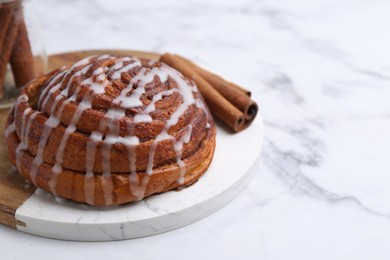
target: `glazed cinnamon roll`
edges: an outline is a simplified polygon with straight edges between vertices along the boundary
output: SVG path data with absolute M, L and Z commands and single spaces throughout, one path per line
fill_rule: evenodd
M 114 205 L 139 200 L 150 195 L 188 186 L 196 182 L 209 166 L 214 153 L 216 132 L 214 122 L 195 84 L 170 67 L 157 61 L 134 57 L 124 57 L 104 55 L 88 57 L 67 68 L 60 69 L 37 79 L 25 86 L 10 113 L 6 125 L 5 132 L 9 155 L 19 172 L 29 181 L 35 185 L 58 196 L 93 205 Z

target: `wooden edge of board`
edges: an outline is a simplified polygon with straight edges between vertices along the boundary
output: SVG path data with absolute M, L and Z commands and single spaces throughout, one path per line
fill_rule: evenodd
M 26 225 L 24 222 L 20 221 L 15 218 L 15 212 L 10 213 L 6 212 L 1 209 L 0 210 L 1 214 L 0 215 L 0 223 L 15 229 L 18 227 L 16 226 L 21 226 L 25 227 Z
M 92 55 L 102 55 L 107 54 L 118 55 L 122 55 L 137 56 L 145 58 L 159 60 L 160 54 L 148 52 L 141 51 L 123 50 L 81 50 L 83 51 L 61 53 L 49 56 L 48 68 L 51 70 L 59 68 L 65 65 L 69 65 L 79 60 Z

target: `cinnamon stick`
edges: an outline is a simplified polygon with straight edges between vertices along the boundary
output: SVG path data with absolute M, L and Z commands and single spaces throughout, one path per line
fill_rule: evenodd
M 234 106 L 215 89 L 192 68 L 188 63 L 177 57 L 169 53 L 166 53 L 160 57 L 160 61 L 165 63 L 181 72 L 185 76 L 194 80 L 211 111 L 213 114 L 225 123 L 232 129 L 236 132 L 238 132 L 245 128 L 245 117 L 243 113 Z
M 12 19 L 13 9 L 13 5 L 3 3 L 1 4 L 0 2 L 0 51 L 0 55 L 2 52 L 3 46 L 5 43 L 5 41 L 7 34 L 8 29 Z M 0 98 L 2 98 L 4 90 L 4 80 L 6 79 L 0 77 Z
M 258 108 L 257 104 L 248 96 L 248 91 L 246 91 L 241 87 L 233 83 L 227 81 L 221 77 L 206 70 L 202 68 L 190 61 L 178 55 L 174 55 L 177 57 L 188 63 L 194 70 L 212 86 L 223 96 L 236 107 L 242 112 L 243 112 L 247 121 L 253 120 L 257 114 Z
M 34 79 L 36 74 L 34 68 L 34 60 L 30 44 L 28 37 L 26 26 L 23 15 L 20 20 L 18 31 L 12 51 L 10 61 L 16 87 L 21 87 L 33 79 Z
M 0 3 L 0 46 L 0 50 L 1 50 L 6 34 L 7 30 L 12 18 L 13 11 L 11 8 L 14 6 L 12 5 L 2 4 Z
M 232 89 L 233 89 L 238 92 L 240 92 L 244 94 L 249 97 L 251 97 L 251 91 L 244 88 L 232 82 L 226 80 L 219 76 L 204 69 L 200 67 L 194 63 L 180 56 L 176 55 L 177 56 L 190 62 L 194 68 L 202 77 L 207 78 L 213 77 L 214 78 L 213 82 L 218 82 L 218 84 L 222 84 L 227 86 L 227 88 Z
M 228 84 L 230 87 L 242 92 L 248 96 L 249 97 L 251 97 L 251 91 L 248 90 L 242 87 L 231 82 L 228 82 Z
M 17 33 L 21 14 L 20 3 L 21 2 L 17 1 L 18 5 L 14 5 L 13 3 L 7 4 L 3 4 L 1 8 L 5 10 L 5 12 L 11 12 L 11 21 L 10 21 L 3 40 L 0 51 L 0 97 L 2 97 L 4 93 L 4 81 L 8 62 L 10 58 L 12 50 Z

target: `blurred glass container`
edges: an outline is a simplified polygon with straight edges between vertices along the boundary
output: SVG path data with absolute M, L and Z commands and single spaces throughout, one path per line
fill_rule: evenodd
M 47 64 L 47 58 L 42 41 L 37 21 L 36 22 L 30 0 L 0 0 L 0 109 L 7 108 L 11 106 L 19 94 L 21 88 L 27 83 L 41 74 L 45 72 Z

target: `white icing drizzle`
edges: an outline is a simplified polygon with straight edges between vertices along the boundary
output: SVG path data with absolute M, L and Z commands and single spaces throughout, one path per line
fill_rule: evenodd
M 95 180 L 93 170 L 94 165 L 95 161 L 96 147 L 99 140 L 99 136 L 98 138 L 99 133 L 94 132 L 90 135 L 90 139 L 87 144 L 86 157 L 86 176 L 84 182 L 84 191 L 86 202 L 89 204 L 93 204 L 94 200 L 94 196 Z
M 108 54 L 105 54 L 100 56 L 96 59 L 98 60 L 102 60 L 111 58 L 113 57 Z
M 16 129 L 15 122 L 13 122 L 7 126 L 4 132 L 5 139 L 6 138 L 8 138 L 10 134 L 14 133 Z
M 63 156 L 66 145 L 70 135 L 75 132 L 76 128 L 76 124 L 77 124 L 82 114 L 86 109 L 90 109 L 92 105 L 92 101 L 93 95 L 85 95 L 83 99 L 77 107 L 73 115 L 70 123 L 66 129 L 64 135 L 62 139 L 56 155 L 56 163 L 52 169 L 56 168 L 58 173 L 62 171 L 61 165 L 63 162 Z M 76 100 L 80 90 L 80 87 L 78 87 L 72 96 L 63 103 L 67 104 L 71 102 Z M 88 84 L 90 84 L 90 89 L 95 93 L 97 93 L 96 89 L 100 88 L 104 90 L 105 85 L 99 84 L 95 84 L 92 82 Z M 103 68 L 98 68 L 92 75 L 98 75 L 98 73 L 103 73 Z M 83 69 L 79 75 L 80 75 L 88 71 Z M 84 83 L 80 84 L 83 85 L 87 83 L 82 84 Z
M 44 195 L 46 193 L 43 189 L 39 188 L 38 187 L 35 191 L 35 194 L 41 196 L 39 195 Z
M 52 89 L 54 82 L 56 82 L 58 79 L 66 74 L 66 71 L 63 71 L 61 72 L 50 79 L 44 88 L 39 98 L 38 103 L 39 105 L 40 103 L 43 108 L 44 106 L 44 104 L 42 104 L 42 100 L 41 99 L 46 96 L 47 93 L 48 95 L 48 91 Z M 57 90 L 60 86 L 60 85 L 57 84 L 58 86 Z
M 133 119 L 135 123 L 147 122 L 151 122 L 153 121 L 152 117 L 148 114 L 136 114 Z
M 65 204 L 67 201 L 68 200 L 57 196 L 55 196 L 55 199 L 57 203 L 61 204 Z
M 142 113 L 148 113 L 148 114 L 155 111 L 155 103 L 161 100 L 165 96 L 169 96 L 178 91 L 176 90 L 178 89 L 169 89 L 171 90 L 166 90 L 159 93 L 154 96 L 153 95 L 152 101 L 145 109 Z
M 75 68 L 79 66 L 86 65 L 89 63 L 92 58 L 96 57 L 96 55 L 92 55 L 92 56 L 87 57 L 79 61 L 72 65 L 70 69 L 68 70 L 71 71 Z M 106 55 L 102 55 L 97 59 L 99 60 Z
M 131 173 L 129 176 L 129 182 L 130 188 L 132 195 L 136 197 L 137 200 L 141 200 L 144 196 L 146 184 L 144 187 L 141 182 L 140 184 L 139 175 L 136 173 Z M 143 177 L 145 178 L 149 178 L 148 174 Z
M 112 80 L 119 79 L 121 77 L 121 73 L 124 72 L 126 72 L 136 67 L 141 66 L 141 62 L 137 59 L 133 58 L 134 59 L 130 59 L 130 61 L 134 61 L 134 62 L 127 65 L 123 67 L 123 63 L 120 64 L 120 69 L 115 71 L 111 78 L 114 79 Z M 118 68 L 114 66 L 114 69 Z M 124 61 L 126 61 L 125 59 Z
M 169 128 L 177 123 L 179 119 L 190 105 L 195 103 L 192 92 L 192 89 L 188 87 L 188 83 L 184 79 L 178 72 L 162 64 L 162 67 L 149 69 L 143 68 L 131 81 L 128 87 L 121 91 L 121 94 L 113 101 L 116 102 L 125 108 L 130 108 L 142 105 L 140 98 L 145 91 L 145 86 L 149 83 L 153 81 L 155 76 L 159 77 L 161 82 L 164 82 L 168 80 L 168 75 L 176 81 L 178 85 L 178 89 L 167 90 L 155 95 L 151 103 L 141 112 L 134 118 L 134 122 L 149 121 L 149 117 L 144 115 L 155 111 L 155 103 L 162 99 L 163 96 L 171 95 L 173 93 L 177 91 L 182 95 L 183 101 L 176 111 L 170 117 L 161 133 L 157 135 L 150 148 L 149 153 L 146 174 L 142 179 L 141 184 L 139 177 L 135 171 L 135 148 L 131 147 L 129 150 L 129 154 L 130 168 L 134 169 L 129 176 L 129 180 L 131 192 L 137 199 L 141 199 L 144 197 L 146 188 L 149 181 L 149 176 L 153 174 L 153 166 L 155 149 L 160 141 L 172 139 L 174 138 L 168 134 Z M 177 163 L 180 170 L 180 176 L 179 181 L 183 182 L 183 177 L 185 174 L 185 164 L 181 159 L 181 149 L 178 149 Z M 132 88 L 135 81 L 138 85 L 136 89 L 130 96 L 127 96 L 128 91 Z M 189 139 L 191 134 L 189 130 Z
M 142 187 L 139 182 L 138 175 L 136 169 L 136 148 L 139 143 L 139 141 L 138 137 L 134 135 L 134 130 L 135 124 L 133 121 L 132 123 L 128 123 L 126 127 L 130 134 L 127 138 L 129 138 L 129 141 L 127 146 L 128 158 L 130 167 L 129 182 L 129 188 L 131 192 L 136 198 L 138 200 L 142 199 L 144 191 L 143 191 Z
M 108 81 L 104 73 L 104 69 L 100 67 L 93 72 L 92 77 L 90 77 L 84 80 L 81 84 L 82 85 L 89 85 L 89 89 L 95 94 L 101 94 L 105 93 L 105 87 L 108 85 Z M 97 77 L 96 78 L 96 81 L 93 80 L 93 76 Z
M 84 180 L 84 189 L 85 201 L 89 204 L 94 204 L 95 182 L 94 168 L 97 149 L 100 142 L 101 146 L 102 185 L 105 203 L 110 205 L 113 201 L 113 184 L 111 168 L 111 152 L 113 144 L 122 144 L 127 147 L 130 173 L 129 178 L 129 187 L 132 194 L 138 199 L 143 199 L 151 175 L 153 174 L 154 154 L 159 142 L 167 140 L 172 140 L 179 172 L 178 184 L 183 184 L 187 166 L 182 158 L 183 146 L 190 141 L 193 125 L 188 125 L 185 134 L 179 139 L 175 138 L 168 133 L 170 128 L 178 123 L 180 118 L 190 106 L 194 105 L 208 113 L 206 108 L 200 99 L 195 99 L 192 93 L 197 92 L 197 88 L 184 78 L 180 73 L 162 63 L 160 67 L 147 68 L 143 67 L 135 76 L 131 78 L 129 83 L 112 102 L 114 106 L 108 110 L 100 122 L 97 130 L 92 132 L 86 146 L 86 172 Z M 141 61 L 136 58 L 124 57 L 117 60 L 115 65 L 109 67 L 98 67 L 89 78 L 84 79 L 76 89 L 71 97 L 67 98 L 74 78 L 83 75 L 93 66 L 88 64 L 92 57 L 88 57 L 73 65 L 69 70 L 61 72 L 52 78 L 42 92 L 40 101 L 42 109 L 45 108 L 50 97 L 62 87 L 69 74 L 73 71 L 73 75 L 69 78 L 65 88 L 56 97 L 50 108 L 50 116 L 45 122 L 30 172 L 31 181 L 36 185 L 36 176 L 38 169 L 43 162 L 44 151 L 52 130 L 58 126 L 64 109 L 67 104 L 76 100 L 82 86 L 87 85 L 90 93 L 84 97 L 74 112 L 71 121 L 67 127 L 61 140 L 55 158 L 55 163 L 52 168 L 53 173 L 49 183 L 50 190 L 55 196 L 58 175 L 63 171 L 62 167 L 66 146 L 70 137 L 77 130 L 77 124 L 85 110 L 92 108 L 92 101 L 94 96 L 105 92 L 105 88 L 109 83 L 106 75 L 112 74 L 111 80 L 120 79 L 123 72 L 127 72 L 141 65 Z M 178 92 L 182 98 L 182 102 L 170 116 L 163 129 L 154 139 L 149 150 L 146 174 L 141 178 L 136 169 L 136 148 L 140 141 L 134 134 L 134 128 L 136 123 L 149 123 L 153 121 L 151 114 L 156 110 L 156 103 L 164 98 Z M 120 121 L 126 117 L 125 109 L 134 108 L 144 106 L 141 97 L 146 91 L 146 87 L 157 77 L 164 84 L 170 76 L 177 84 L 177 88 L 162 91 L 154 95 L 150 103 L 135 115 L 132 122 L 128 122 L 127 129 L 130 134 L 126 136 L 120 136 Z M 22 139 L 17 149 L 17 154 L 28 147 L 28 133 L 31 122 L 39 112 L 31 114 L 27 123 L 25 119 L 32 109 L 25 109 L 23 116 Z M 6 135 L 16 130 L 14 124 L 7 127 Z M 97 60 L 109 59 L 114 57 L 107 55 L 101 55 Z M 62 99 L 66 99 L 62 103 L 56 114 L 54 112 L 58 104 Z M 86 65 L 75 73 L 74 68 Z M 156 62 L 150 61 L 148 66 L 153 66 Z M 28 100 L 26 95 L 19 102 Z M 211 128 L 208 122 L 206 128 Z M 55 83 L 62 77 L 59 83 Z
M 32 122 L 39 113 L 38 111 L 34 111 L 30 116 L 26 124 L 27 117 L 26 119 L 27 115 L 33 110 L 30 108 L 26 108 L 23 114 L 22 123 L 22 130 L 20 138 L 20 142 L 17 147 L 16 150 L 16 165 L 17 169 L 21 169 L 21 162 L 22 156 L 24 151 L 27 150 L 29 141 L 29 135 L 31 124 Z
M 159 141 L 168 140 L 174 138 L 168 134 L 169 128 L 177 123 L 180 117 L 190 105 L 194 104 L 194 100 L 191 89 L 189 88 L 187 83 L 181 75 L 175 70 L 167 66 L 163 65 L 159 69 L 167 75 L 166 78 L 171 77 L 176 81 L 178 86 L 177 90 L 181 95 L 183 99 L 182 103 L 167 121 L 165 127 L 161 132 L 155 139 L 150 148 L 147 168 L 145 172 L 149 175 L 153 174 L 153 169 L 154 154 L 157 145 Z M 184 166 L 179 161 L 179 167 L 181 170 Z
M 24 132 L 24 136 L 23 134 L 22 138 L 23 141 L 27 146 L 29 142 L 29 137 L 28 133 L 30 132 L 31 125 L 33 121 L 40 112 L 38 111 L 34 111 L 29 118 L 26 128 Z
M 110 70 L 113 71 L 115 71 L 119 69 L 123 68 L 124 64 L 124 62 L 126 62 L 134 60 L 135 59 L 133 59 L 129 57 L 124 57 L 119 59 L 118 59 L 116 64 L 113 66 L 112 66 Z
M 27 146 L 25 142 L 24 141 L 25 138 L 24 138 L 26 131 L 26 117 L 28 113 L 33 109 L 29 108 L 24 110 L 22 118 L 22 124 L 21 131 L 20 142 L 17 147 L 16 150 L 16 166 L 19 170 L 21 167 L 21 162 L 22 152 L 27 149 Z
M 45 123 L 44 126 L 43 130 L 41 134 L 38 146 L 37 154 L 36 154 L 31 167 L 30 172 L 30 177 L 32 181 L 33 184 L 36 185 L 36 177 L 39 168 L 43 162 L 43 158 L 44 150 L 45 148 L 52 129 L 58 126 L 59 122 L 59 119 L 53 114 L 51 114 L 51 115 Z M 62 117 L 61 116 L 63 110 L 63 107 L 62 105 L 58 114 L 58 117 Z M 54 106 L 57 102 L 56 102 L 52 105 Z
M 61 72 L 50 79 L 48 83 L 42 92 L 38 101 L 38 103 L 41 103 L 41 98 L 45 97 L 41 107 L 44 109 L 48 101 L 50 96 L 55 92 L 60 89 L 64 81 L 67 77 L 75 68 L 80 66 L 87 65 L 90 61 L 93 58 L 97 56 L 95 55 L 84 58 L 71 66 L 68 70 L 64 71 Z M 80 73 L 84 73 L 89 69 L 90 65 L 85 67 L 84 68 L 84 69 L 76 73 L 70 78 L 66 87 L 61 93 L 65 98 L 68 94 L 68 90 L 72 81 L 75 76 L 78 76 L 82 74 Z M 56 84 L 53 88 L 52 83 L 54 84 L 61 76 L 62 80 L 57 84 Z M 61 99 L 62 97 L 60 96 L 55 97 Z M 47 91 L 49 91 L 50 92 L 46 95 Z
M 177 140 L 174 144 L 174 149 L 176 153 L 176 157 L 177 163 L 179 167 L 180 171 L 179 173 L 179 177 L 177 181 L 179 184 L 183 184 L 184 182 L 184 178 L 186 170 L 185 162 L 181 159 L 183 149 L 183 145 L 189 142 L 191 137 L 192 131 L 192 125 L 189 125 L 187 131 L 183 137 L 179 140 Z
M 49 101 L 49 97 L 55 92 L 59 90 L 61 87 L 61 82 L 60 82 L 54 86 L 50 88 L 45 98 L 42 103 L 42 109 L 44 109 L 45 108 L 48 101 Z M 58 96 L 55 98 L 57 99 L 57 97 L 60 98 L 62 97 L 60 96 Z M 56 99 L 57 103 L 59 99 L 57 101 Z
M 56 195 L 56 188 L 58 175 L 62 172 L 62 167 L 64 152 L 70 135 L 76 131 L 76 126 L 83 112 L 88 109 L 92 108 L 92 103 L 93 95 L 85 95 L 75 111 L 73 115 L 70 123 L 66 129 L 62 138 L 56 154 L 56 162 L 53 167 L 52 170 L 53 173 L 49 182 L 49 186 L 52 193 Z M 104 93 L 104 90 L 108 83 L 108 82 L 104 74 L 104 69 L 99 66 L 92 74 L 92 76 L 82 82 L 80 86 L 78 86 L 73 95 L 65 101 L 64 101 L 63 105 L 75 101 L 83 85 L 89 85 L 89 89 L 95 94 Z M 66 88 L 62 92 L 62 94 L 67 94 L 70 84 L 72 80 L 75 76 L 79 76 L 85 74 L 89 69 L 92 65 L 88 65 L 81 70 L 75 73 L 71 78 L 68 83 Z M 87 171 L 87 179 L 89 180 L 86 187 L 90 187 L 90 181 L 91 173 Z M 111 57 L 108 55 L 103 55 L 98 58 L 98 60 L 107 59 Z M 92 81 L 93 76 L 98 81 L 100 76 L 104 76 L 99 82 Z M 92 192 L 88 189 L 88 195 Z M 90 200 L 90 197 L 87 199 Z
M 127 87 L 122 90 L 119 96 L 116 97 L 113 101 L 114 104 L 117 104 L 126 109 L 129 108 L 139 107 L 143 105 L 140 99 L 141 95 L 145 93 L 145 89 L 146 85 L 150 83 L 154 80 L 155 76 L 159 77 L 161 82 L 165 82 L 168 75 L 161 70 L 161 68 L 155 68 L 151 69 L 147 68 L 142 68 L 138 74 L 130 80 L 130 82 Z M 133 88 L 133 84 L 137 84 L 137 88 L 128 96 L 128 94 Z
M 57 179 L 58 175 L 62 172 L 62 167 L 64 152 L 69 138 L 71 134 L 75 132 L 76 128 L 76 125 L 80 118 L 84 110 L 91 107 L 91 96 L 86 95 L 83 100 L 78 106 L 74 113 L 70 123 L 66 129 L 62 138 L 56 154 L 56 162 L 53 167 L 51 171 L 55 174 L 51 176 L 49 183 L 50 191 L 56 196 L 56 189 Z M 75 100 L 80 90 L 79 87 L 72 96 L 68 100 L 64 102 L 68 103 Z
M 60 92 L 61 95 L 56 96 L 55 100 L 52 105 L 50 111 L 50 116 L 46 121 L 44 125 L 43 130 L 40 137 L 37 153 L 34 158 L 33 163 L 30 170 L 30 177 L 34 185 L 36 185 L 36 176 L 39 168 L 43 162 L 43 156 L 46 145 L 52 130 L 57 127 L 60 123 L 60 119 L 62 115 L 63 111 L 65 107 L 69 102 L 73 100 L 71 98 L 63 102 L 60 107 L 58 111 L 57 116 L 54 112 L 57 105 L 60 100 L 66 98 L 70 87 L 74 77 L 86 72 L 88 70 L 84 67 L 83 69 L 75 73 L 69 80 L 66 87 Z M 88 57 L 74 64 L 68 71 L 60 82 L 49 90 L 49 92 L 46 96 L 42 104 L 43 110 L 51 95 L 55 92 L 59 90 L 67 76 L 75 68 L 79 66 L 87 65 L 92 57 Z M 60 164 L 55 164 L 52 169 L 54 174 L 49 181 L 49 186 L 52 192 L 56 195 L 56 190 L 55 190 L 58 174 L 62 171 L 62 167 L 59 165 L 63 162 L 60 162 Z M 78 87 L 72 97 L 76 98 L 81 86 Z
M 156 62 L 155 60 L 150 60 L 148 63 L 149 66 L 153 66 Z
M 209 121 L 208 118 L 208 114 L 209 116 L 208 112 L 207 108 L 206 108 L 204 103 L 199 99 L 197 99 L 195 103 L 197 107 L 198 108 L 202 110 L 203 110 L 206 115 L 207 119 L 207 121 Z
M 130 167 L 130 173 L 132 174 L 136 174 L 136 145 L 139 144 L 139 140 L 138 138 L 134 136 L 133 138 L 134 138 L 133 144 L 130 144 L 128 147 L 129 151 L 128 152 Z
M 32 184 L 30 183 L 26 183 L 24 186 L 25 189 L 30 189 L 32 186 Z

